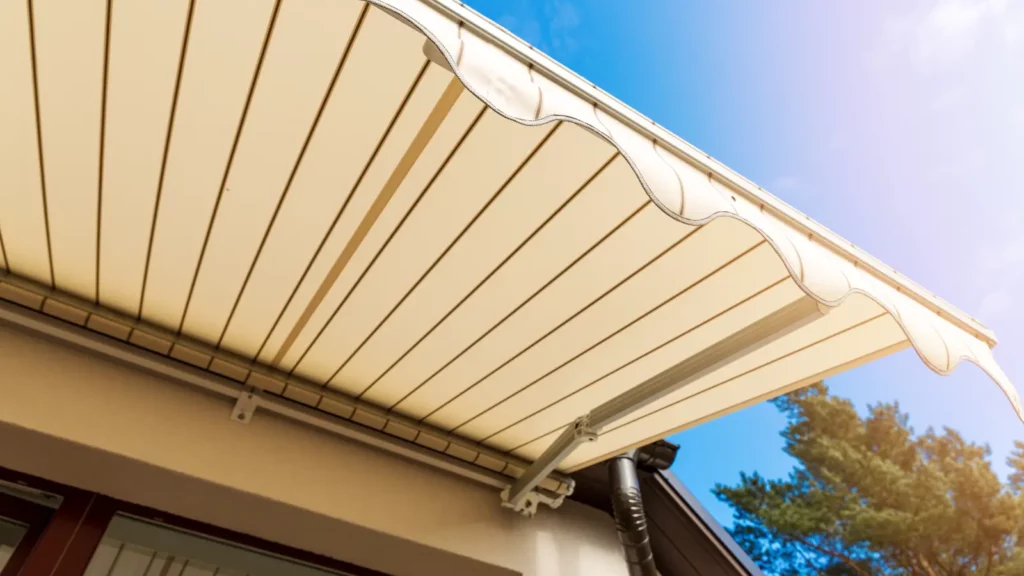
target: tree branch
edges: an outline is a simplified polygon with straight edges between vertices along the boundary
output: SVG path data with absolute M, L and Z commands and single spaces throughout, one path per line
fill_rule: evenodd
M 798 547 L 797 550 L 804 559 L 806 563 L 814 569 L 818 574 L 822 576 L 826 576 L 823 570 L 816 565 L 808 556 L 804 550 Z
M 921 566 L 925 571 L 928 576 L 937 576 L 937 575 L 928 560 L 921 555 L 917 555 L 916 559 Z
M 790 535 L 783 538 L 788 538 L 798 543 L 808 547 L 818 552 L 829 556 L 842 562 L 854 570 L 858 574 L 862 576 L 872 576 L 864 571 L 850 558 L 846 556 L 819 546 L 799 537 Z M 935 576 L 933 573 L 929 576 Z
M 898 559 L 900 563 L 908 567 L 910 571 L 910 576 L 920 576 L 920 572 L 916 563 L 905 551 L 900 550 L 895 552 L 894 554 Z

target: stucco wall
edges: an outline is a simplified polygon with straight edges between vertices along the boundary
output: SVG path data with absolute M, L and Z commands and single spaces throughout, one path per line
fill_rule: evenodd
M 569 502 L 556 511 L 544 509 L 530 520 L 500 508 L 495 490 L 260 411 L 248 426 L 230 421 L 230 401 L 0 324 L 0 464 L 253 535 L 397 574 L 499 574 L 608 576 L 627 574 L 612 522 L 600 512 Z

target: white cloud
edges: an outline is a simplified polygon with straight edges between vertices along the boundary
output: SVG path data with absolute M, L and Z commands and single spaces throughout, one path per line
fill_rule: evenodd
M 983 298 L 979 307 L 977 316 L 984 322 L 993 320 L 997 317 L 1010 311 L 1013 306 L 1013 299 L 1007 291 L 1002 290 L 998 290 L 989 293 Z
M 933 7 L 916 29 L 917 54 L 924 62 L 942 65 L 948 65 L 959 61 L 971 52 L 975 45 L 982 20 L 988 11 L 991 1 L 953 0 L 942 0 Z
M 581 22 L 580 12 L 575 5 L 566 0 L 546 0 L 538 6 L 523 2 L 509 4 L 509 12 L 497 19 L 499 24 L 540 50 L 556 58 L 564 56 L 577 50 L 579 46 L 576 34 Z
M 1024 105 L 1018 105 L 1010 111 L 1009 115 L 1009 119 L 1012 125 L 1019 128 L 1024 128 Z
M 916 55 L 918 62 L 928 68 L 946 68 L 965 61 L 974 55 L 977 45 L 989 35 L 1001 37 L 1005 45 L 1011 49 L 1018 45 L 1024 35 L 1024 11 L 1020 10 L 1020 3 L 1011 4 L 1010 0 L 940 0 L 918 22 L 915 29 Z
M 549 36 L 553 49 L 567 51 L 573 51 L 578 48 L 578 44 L 573 34 L 580 24 L 580 16 L 574 5 L 563 0 L 554 0 L 545 4 L 545 13 L 548 19 L 548 28 Z
M 1005 48 L 1014 49 L 1024 46 L 1024 3 L 1017 0 L 940 0 L 924 3 L 926 10 L 911 9 L 912 3 L 892 2 L 893 12 L 885 16 L 881 24 L 881 36 L 874 48 L 868 52 L 868 61 L 875 66 L 902 66 L 908 63 L 917 69 L 933 72 L 954 69 L 979 57 L 978 47 L 985 42 L 995 38 Z
M 544 41 L 542 32 L 540 22 L 529 15 L 521 15 L 505 14 L 497 19 L 497 23 L 531 45 L 538 48 L 543 49 L 543 45 Z
M 987 270 L 999 274 L 1009 274 L 1012 276 L 1016 276 L 1024 265 L 1024 235 L 1020 236 L 1022 237 L 1006 239 L 1004 244 L 993 248 L 981 261 L 983 265 Z
M 788 175 L 786 176 L 782 176 L 775 180 L 772 186 L 772 190 L 777 191 L 784 191 L 796 189 L 800 187 L 800 179 L 794 176 Z
M 978 259 L 978 279 L 988 290 L 977 306 L 979 319 L 991 321 L 1014 310 L 1016 303 L 1013 295 L 1024 293 L 1024 206 L 1015 208 L 1011 205 L 1003 213 L 1002 222 L 992 222 L 993 227 L 1002 229 L 1003 233 L 997 233 L 988 243 L 989 247 Z
M 965 92 L 963 86 L 957 85 L 937 94 L 935 98 L 927 105 L 927 110 L 933 114 L 939 114 L 948 112 L 957 108 L 964 102 Z
M 550 19 L 550 25 L 552 29 L 565 30 L 572 30 L 579 26 L 580 22 L 579 14 L 574 5 L 563 0 L 554 0 L 545 4 L 545 12 Z

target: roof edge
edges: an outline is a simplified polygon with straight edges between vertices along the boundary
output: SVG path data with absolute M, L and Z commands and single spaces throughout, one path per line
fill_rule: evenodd
M 699 524 L 704 527 L 709 537 L 716 542 L 720 549 L 735 560 L 750 576 L 765 576 L 761 570 L 723 527 L 685 486 L 671 470 L 657 470 L 652 475 L 660 486 L 668 492 L 675 495 L 681 508 Z

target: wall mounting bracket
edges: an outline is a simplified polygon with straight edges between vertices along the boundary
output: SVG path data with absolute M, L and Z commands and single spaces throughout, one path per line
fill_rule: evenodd
M 563 431 L 502 496 L 503 505 L 530 516 L 535 512 L 539 498 L 535 495 L 538 484 L 561 465 L 570 454 L 583 443 L 596 441 L 604 428 L 700 379 L 705 376 L 762 348 L 824 316 L 828 310 L 812 299 L 803 297 L 755 321 L 632 388 L 608 400 L 569 424 Z
M 238 397 L 234 405 L 231 415 L 232 420 L 243 424 L 247 424 L 251 421 L 259 402 L 259 391 L 251 386 L 247 386 Z

